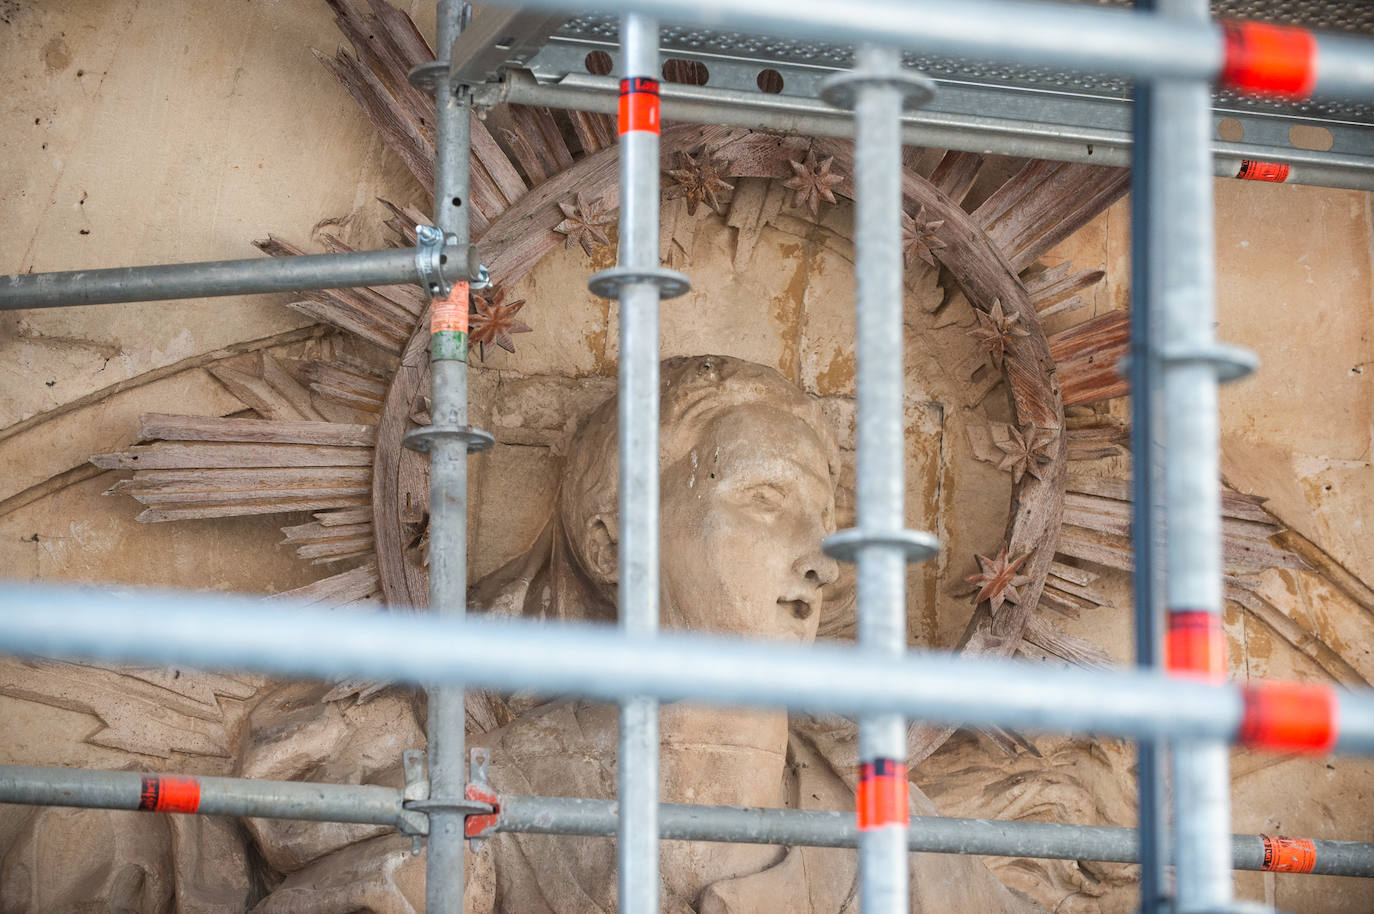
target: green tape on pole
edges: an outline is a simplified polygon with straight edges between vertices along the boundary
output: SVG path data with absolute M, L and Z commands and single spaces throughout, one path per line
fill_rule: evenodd
M 452 331 L 447 330 L 431 333 L 430 351 L 432 359 L 448 359 L 466 362 L 468 357 L 468 334 L 460 331 Z

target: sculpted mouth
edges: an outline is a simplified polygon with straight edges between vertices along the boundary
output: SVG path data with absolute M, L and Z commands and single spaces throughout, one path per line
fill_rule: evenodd
M 778 599 L 778 605 L 788 612 L 795 618 L 801 620 L 807 620 L 813 613 L 815 608 L 810 601 L 802 600 L 794 600 Z

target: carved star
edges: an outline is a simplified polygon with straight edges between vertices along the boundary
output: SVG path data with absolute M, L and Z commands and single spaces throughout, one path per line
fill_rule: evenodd
M 1026 473 L 1043 480 L 1040 474 L 1041 467 L 1051 459 L 1044 451 L 1057 437 L 1055 430 L 1039 428 L 1031 423 L 1019 430 L 1013 426 L 1005 426 L 1006 435 L 994 436 L 994 443 L 1005 455 L 998 465 L 999 469 L 1012 471 L 1014 484 L 1020 482 Z
M 729 166 L 727 161 L 713 157 L 703 148 L 696 157 L 684 152 L 677 152 L 679 168 L 667 171 L 675 183 L 666 190 L 665 199 L 687 198 L 688 215 L 695 215 L 698 205 L 704 202 L 708 204 L 713 212 L 719 212 L 721 208 L 716 191 L 733 189 L 733 185 L 722 179 Z
M 788 161 L 795 174 L 792 178 L 784 182 L 784 186 L 794 190 L 795 195 L 791 205 L 798 208 L 805 204 L 813 216 L 818 215 L 819 203 L 823 200 L 830 203 L 837 202 L 831 188 L 844 182 L 844 177 L 830 172 L 835 157 L 829 157 L 817 165 L 814 151 L 808 151 L 804 162 Z
M 478 345 L 480 357 L 485 361 L 485 345 L 494 344 L 514 354 L 515 350 L 510 334 L 531 332 L 532 328 L 515 318 L 525 304 L 525 300 L 518 300 L 509 304 L 504 303 L 505 288 L 493 288 L 486 290 L 490 294 L 473 293 L 471 297 L 470 328 L 470 341 Z
M 1004 312 L 999 299 L 995 299 L 991 308 L 987 312 L 974 308 L 979 325 L 967 332 L 989 353 L 995 366 L 1000 369 L 1002 367 L 1007 345 L 1014 337 L 1025 337 L 1029 335 L 1028 331 L 1018 325 L 1019 316 L 1017 312 L 1011 311 Z
M 935 236 L 935 232 L 944 225 L 945 219 L 927 221 L 924 211 L 924 205 L 921 205 L 914 216 L 908 215 L 904 210 L 901 214 L 903 241 L 904 266 L 909 270 L 917 257 L 933 267 L 938 267 L 936 252 L 946 247 L 945 243 Z
M 1028 552 L 1009 562 L 1005 545 L 995 558 L 990 559 L 980 554 L 975 554 L 982 571 L 966 578 L 967 582 L 980 587 L 974 599 L 975 605 L 987 600 L 994 614 L 998 612 L 1004 601 L 1019 604 L 1020 595 L 1016 588 L 1031 583 L 1031 576 L 1018 574 L 1019 568 L 1032 553 Z
M 565 217 L 553 230 L 566 236 L 565 249 L 571 249 L 575 243 L 580 244 L 586 254 L 591 257 L 595 245 L 610 245 L 610 239 L 601 227 L 613 223 L 615 216 L 607 211 L 598 200 L 587 200 L 582 193 L 578 192 L 575 197 L 575 203 L 559 202 L 557 205 Z

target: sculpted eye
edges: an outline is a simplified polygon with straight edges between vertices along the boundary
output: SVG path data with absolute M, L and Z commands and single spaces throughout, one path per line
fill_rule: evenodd
M 748 492 L 749 501 L 754 506 L 770 510 L 783 507 L 785 500 L 785 493 L 779 487 L 769 484 L 752 486 Z

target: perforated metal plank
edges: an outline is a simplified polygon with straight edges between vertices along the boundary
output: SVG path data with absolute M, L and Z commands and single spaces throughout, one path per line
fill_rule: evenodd
M 908 117 L 909 137 L 922 126 L 931 132 L 931 145 L 1123 165 L 1130 142 L 1129 82 L 1109 77 L 979 61 L 906 54 L 903 62 L 935 78 L 940 90 L 932 104 Z M 830 112 L 817 101 L 819 82 L 833 72 L 851 67 L 853 55 L 850 45 L 754 35 L 732 31 L 666 26 L 661 29 L 665 83 L 664 96 L 761 112 L 777 111 L 808 118 L 824 118 Z M 1214 121 L 1218 129 L 1214 149 L 1223 169 L 1236 170 L 1243 159 L 1291 163 L 1295 182 L 1374 188 L 1374 105 L 1320 99 L 1291 104 L 1221 92 L 1215 94 Z M 579 99 L 613 93 L 618 51 L 618 18 L 586 12 L 562 23 L 536 51 L 526 42 L 505 58 L 505 65 L 529 70 L 540 84 L 572 90 Z M 1276 22 L 1374 36 L 1374 3 L 1347 3 L 1336 0 L 1219 0 L 1212 5 L 1215 16 Z M 487 46 L 464 73 L 489 79 L 501 52 Z M 524 93 L 525 101 L 573 108 L 554 93 Z M 1107 0 L 1099 6 L 1129 6 L 1128 0 Z

